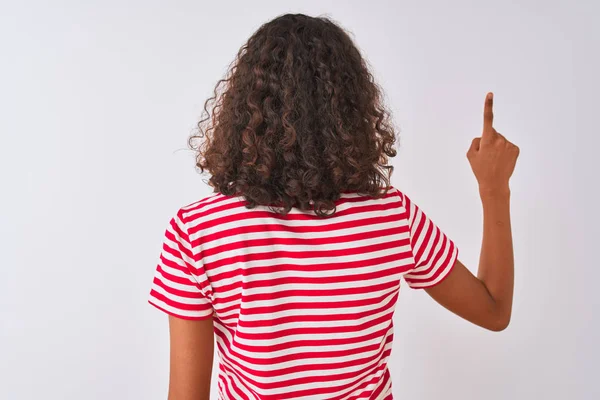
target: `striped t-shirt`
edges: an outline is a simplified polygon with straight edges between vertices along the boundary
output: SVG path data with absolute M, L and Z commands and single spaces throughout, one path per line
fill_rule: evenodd
M 154 277 L 148 302 L 170 315 L 196 320 L 212 317 L 219 359 L 218 399 L 340 399 L 393 399 L 390 375 L 387 365 L 393 338 L 393 315 L 402 277 L 411 288 L 426 288 L 439 283 L 450 271 L 459 253 L 453 242 L 404 194 L 392 186 L 385 197 L 377 199 L 349 192 L 342 193 L 333 216 L 323 218 L 295 208 L 284 217 L 263 206 L 247 209 L 243 198 L 216 193 L 180 209 L 167 227 L 162 251 Z

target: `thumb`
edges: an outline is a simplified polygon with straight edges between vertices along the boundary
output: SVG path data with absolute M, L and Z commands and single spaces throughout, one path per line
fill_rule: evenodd
M 474 152 L 479 151 L 481 139 L 480 137 L 477 137 L 473 139 L 470 147 L 469 150 L 470 153 Z

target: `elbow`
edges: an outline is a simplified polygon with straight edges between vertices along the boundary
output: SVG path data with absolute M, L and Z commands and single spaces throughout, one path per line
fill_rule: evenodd
M 501 321 L 495 322 L 487 327 L 488 330 L 495 332 L 499 332 L 503 331 L 508 327 L 510 322 L 509 320 L 504 320 L 506 321 Z
M 510 313 L 505 313 L 498 315 L 494 316 L 489 322 L 486 327 L 489 331 L 498 332 L 504 331 L 508 327 L 510 323 L 511 317 Z

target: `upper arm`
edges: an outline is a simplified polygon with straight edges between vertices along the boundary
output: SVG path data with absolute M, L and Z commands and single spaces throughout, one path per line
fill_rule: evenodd
M 209 398 L 214 349 L 214 333 L 212 317 L 200 320 L 190 320 L 169 316 L 170 348 L 170 361 L 169 400 L 208 400 Z
M 213 297 L 211 284 L 198 253 L 194 236 L 190 234 L 185 222 L 185 215 L 181 210 L 170 222 L 165 232 L 162 251 L 157 263 L 148 302 L 169 315 L 170 349 L 170 367 L 169 400 L 205 400 L 209 398 L 210 383 L 213 361 L 214 343 L 213 310 L 212 301 Z
M 499 312 L 495 302 L 483 282 L 476 277 L 457 259 L 455 264 L 444 280 L 435 285 L 425 289 L 430 296 L 441 305 L 461 317 L 477 325 L 491 330 L 498 331 L 503 329 L 508 325 L 508 321 Z
M 405 209 L 408 222 L 411 252 L 414 260 L 414 267 L 404 274 L 404 279 L 412 289 L 425 289 L 429 295 L 441 305 L 463 318 L 487 329 L 500 330 L 506 326 L 504 316 L 499 312 L 495 302 L 483 282 L 473 275 L 458 259 L 458 249 L 450 238 L 416 205 L 404 194 L 400 194 Z

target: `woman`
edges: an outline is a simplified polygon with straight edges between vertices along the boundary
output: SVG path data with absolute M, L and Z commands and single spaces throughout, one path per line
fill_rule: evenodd
M 485 98 L 483 134 L 473 140 L 467 156 L 479 185 L 484 215 L 484 230 L 479 269 L 476 277 L 458 260 L 458 248 L 405 193 L 388 184 L 393 169 L 387 158 L 395 156 L 395 134 L 373 78 L 348 34 L 327 18 L 314 18 L 299 14 L 285 14 L 263 25 L 243 46 L 225 81 L 227 85 L 209 116 L 199 122 L 200 134 L 189 139 L 191 147 L 197 151 L 197 167 L 209 171 L 214 194 L 180 209 L 169 224 L 148 301 L 169 315 L 171 358 L 169 400 L 208 399 L 213 360 L 213 342 L 216 338 L 219 360 L 219 399 L 393 399 L 388 363 L 393 337 L 392 317 L 402 277 L 411 288 L 424 289 L 438 303 L 472 323 L 497 332 L 509 325 L 513 293 L 513 256 L 509 208 L 509 181 L 520 150 L 493 129 L 492 93 Z

